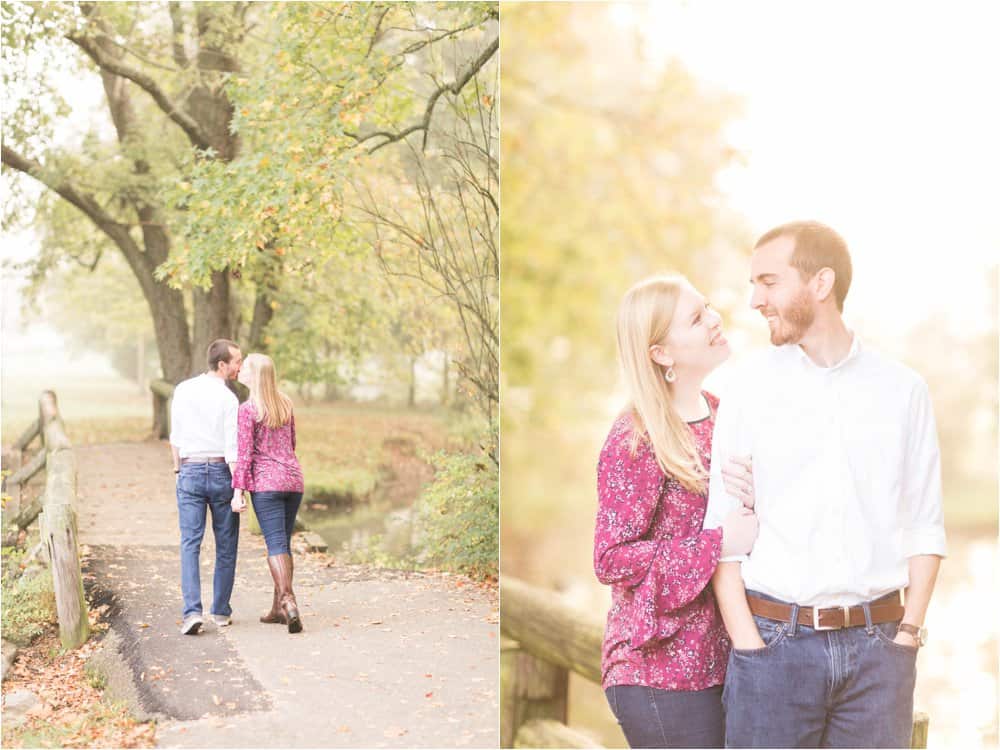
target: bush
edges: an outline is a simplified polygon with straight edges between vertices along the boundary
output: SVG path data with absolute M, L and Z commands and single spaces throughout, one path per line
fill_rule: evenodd
M 426 563 L 479 578 L 497 577 L 498 571 L 499 537 L 498 507 L 500 494 L 497 466 L 485 455 L 438 453 L 430 459 L 436 471 L 434 481 L 426 488 L 417 502 L 415 510 L 415 540 Z
M 22 553 L 5 551 L 3 560 L 2 613 L 2 638 L 18 645 L 26 645 L 47 630 L 49 626 L 57 622 L 57 618 L 54 589 L 50 570 L 36 571 L 27 579 L 18 576 Z

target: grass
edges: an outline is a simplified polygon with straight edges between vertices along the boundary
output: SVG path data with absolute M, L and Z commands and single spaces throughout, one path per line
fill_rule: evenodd
M 2 597 L 3 601 L 2 615 L 0 619 L 3 639 L 19 645 L 28 645 L 56 622 L 55 597 L 51 573 L 46 569 L 20 585 L 21 562 L 24 555 L 22 551 L 3 547 Z
M 142 439 L 149 435 L 152 422 L 152 410 L 151 397 L 148 392 L 141 393 L 135 383 L 113 376 L 87 376 L 74 378 L 70 372 L 61 375 L 36 378 L 25 375 L 12 376 L 5 373 L 2 380 L 2 439 L 5 445 L 11 443 L 37 418 L 38 400 L 43 390 L 50 389 L 55 391 L 70 440 L 77 444 Z
M 412 440 L 419 451 L 434 451 L 446 442 L 446 419 L 442 414 L 347 403 L 335 403 L 309 406 L 296 405 L 297 454 L 305 476 L 306 500 L 336 496 L 360 499 L 369 496 L 378 482 L 379 465 L 383 462 L 383 445 L 386 440 L 403 437 Z

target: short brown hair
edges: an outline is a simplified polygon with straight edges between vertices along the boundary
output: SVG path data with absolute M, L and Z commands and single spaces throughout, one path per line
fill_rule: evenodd
M 796 243 L 789 263 L 797 269 L 804 280 L 811 278 L 821 269 L 827 267 L 833 270 L 835 274 L 834 293 L 838 309 L 842 312 L 852 277 L 852 265 L 846 242 L 838 233 L 828 226 L 816 221 L 796 221 L 781 225 L 765 233 L 755 244 L 754 250 L 766 243 L 783 236 L 792 237 Z
M 231 358 L 231 348 L 238 349 L 238 345 L 232 341 L 225 339 L 217 339 L 210 344 L 207 351 L 207 362 L 210 371 L 215 372 L 220 362 L 229 363 Z

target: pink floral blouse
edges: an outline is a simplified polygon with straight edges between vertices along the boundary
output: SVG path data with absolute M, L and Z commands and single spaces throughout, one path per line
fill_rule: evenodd
M 632 417 L 626 413 L 615 421 L 598 461 L 598 509 L 595 532 L 594 565 L 598 580 L 611 586 L 612 606 L 608 613 L 602 650 L 602 688 L 618 685 L 641 685 L 666 690 L 693 691 L 723 684 L 730 643 L 709 584 L 721 554 L 722 528 L 702 530 L 708 496 L 690 492 L 662 471 L 649 444 L 642 441 L 634 458 L 629 447 L 633 426 Z M 719 399 L 706 392 L 711 416 L 689 424 L 705 466 L 709 468 L 712 433 Z
M 294 414 L 285 425 L 271 429 L 256 419 L 256 410 L 249 400 L 239 406 L 237 425 L 238 457 L 232 483 L 233 488 L 256 491 L 302 492 L 304 488 L 303 475 L 295 454 L 296 440 Z

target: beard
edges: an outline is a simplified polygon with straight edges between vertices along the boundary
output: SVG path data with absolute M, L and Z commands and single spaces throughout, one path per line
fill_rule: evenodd
M 807 291 L 803 290 L 801 294 L 797 295 L 784 310 L 772 309 L 777 315 L 776 325 L 770 330 L 770 340 L 773 345 L 778 346 L 798 342 L 814 321 L 815 313 L 811 305 Z

